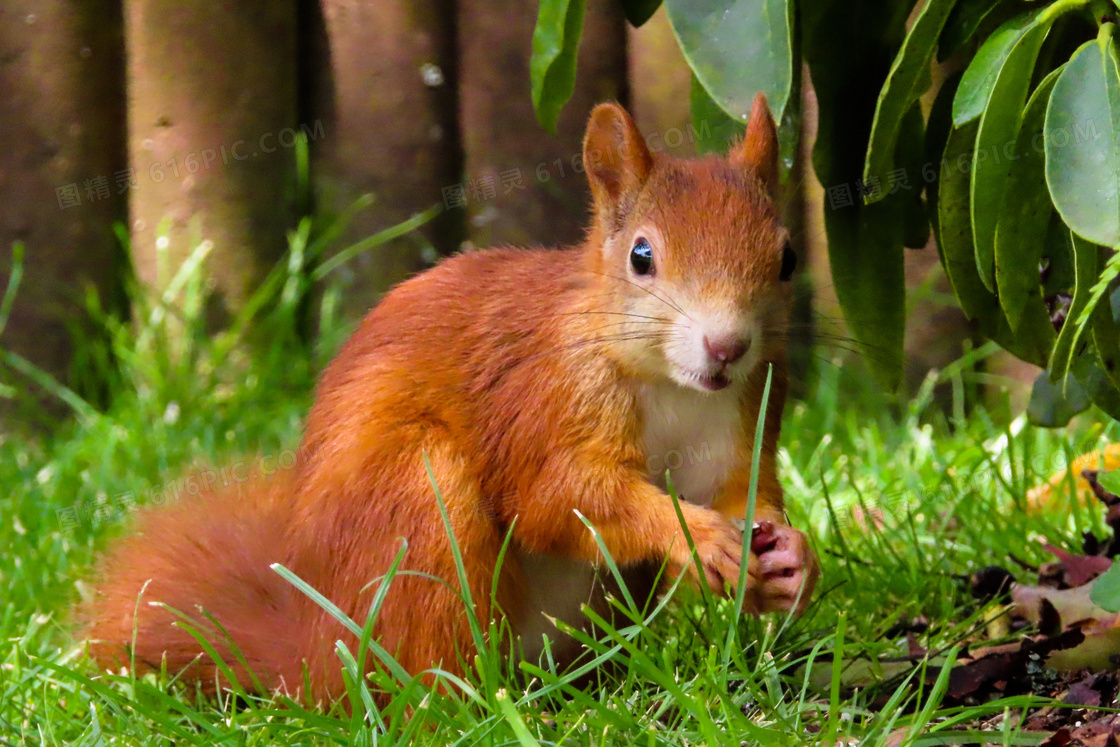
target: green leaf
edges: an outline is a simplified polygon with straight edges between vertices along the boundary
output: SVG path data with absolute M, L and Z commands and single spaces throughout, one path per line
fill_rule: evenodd
M 621 0 L 621 5 L 629 23 L 636 28 L 641 26 L 648 21 L 661 5 L 662 0 Z
M 1075 359 L 1070 369 L 1070 377 L 1076 379 L 1087 393 L 1092 403 L 1114 420 L 1120 420 L 1120 392 L 1106 373 L 1095 345 L 1089 343 L 1084 346 L 1081 352 Z
M 904 119 L 914 104 L 931 85 L 930 64 L 939 35 L 956 0 L 931 0 L 922 7 L 893 63 L 886 82 L 879 95 L 864 169 L 865 182 L 873 178 L 885 179 L 894 166 L 894 155 L 899 134 Z
M 792 94 L 794 78 L 793 47 L 793 4 L 788 0 L 665 0 L 671 24 L 693 73 L 716 103 L 737 121 L 746 123 L 755 95 L 760 91 L 765 93 L 775 120 L 781 122 Z
M 995 293 L 996 287 L 994 256 L 996 225 L 1011 163 L 1004 147 L 1015 143 L 1027 97 L 1027 93 L 1039 51 L 1049 29 L 1049 25 L 1040 23 L 1031 26 L 1012 47 L 997 74 L 981 119 L 975 149 L 976 156 L 971 175 L 971 222 L 979 276 L 989 290 Z
M 1079 338 L 1082 328 L 1076 322 L 1088 304 L 1092 294 L 1092 289 L 1098 278 L 1099 256 L 1099 248 L 1071 232 L 1075 270 L 1075 282 L 1072 301 L 1065 321 L 1054 345 L 1049 368 L 1051 381 L 1058 381 L 1065 377 L 1077 352 L 1075 344 Z
M 713 101 L 693 73 L 691 82 L 690 99 L 691 118 L 697 135 L 697 149 L 699 153 L 726 153 L 731 142 L 745 133 L 745 125 L 731 117 Z
M 941 163 L 939 183 L 939 235 L 946 271 L 962 309 L 967 317 L 974 320 L 982 319 L 991 312 L 992 295 L 981 283 L 975 263 L 970 218 L 970 175 L 973 150 L 978 124 L 973 122 L 953 129 L 949 136 Z
M 1094 581 L 1090 593 L 1090 601 L 1109 612 L 1114 613 L 1120 612 L 1120 564 L 1115 563 Z
M 1017 330 L 1028 300 L 1040 294 L 1040 284 L 1038 266 L 1043 256 L 1047 230 L 1054 211 L 1044 180 L 1045 162 L 1043 150 L 1039 145 L 1048 101 L 1061 68 L 1045 77 L 1031 96 L 1023 115 L 1012 153 L 997 222 L 994 246 L 995 277 L 1000 303 L 1012 329 Z
M 1110 36 L 1102 34 L 1097 40 L 1089 42 L 1078 49 L 1059 77 L 1050 100 L 1045 123 L 1046 142 L 1045 151 L 1047 185 L 1057 210 L 1073 231 L 1091 242 L 1112 247 L 1120 246 L 1120 77 L 1117 73 L 1115 44 Z
M 905 312 L 903 227 L 900 194 L 891 195 L 874 204 L 866 205 L 858 198 L 876 101 L 890 70 L 890 62 L 904 39 L 909 8 L 906 4 L 884 4 L 879 0 L 825 0 L 803 8 L 803 50 L 811 72 L 819 106 L 819 132 L 813 154 L 813 167 L 826 193 L 825 220 L 833 284 L 851 334 L 859 344 L 872 373 L 884 387 L 895 390 L 901 381 Z
M 872 205 L 826 211 L 825 224 L 829 239 L 829 256 L 834 286 L 847 325 L 858 342 L 872 371 L 885 388 L 893 391 L 900 384 L 905 326 L 905 282 L 902 213 L 896 200 L 888 199 Z
M 1076 281 L 1076 275 L 1071 232 L 1055 211 L 1051 217 L 1044 241 L 1043 262 L 1039 264 L 1046 267 L 1045 278 L 1042 283 L 1042 291 L 1044 298 L 1060 293 L 1072 294 Z
M 1116 495 L 1120 495 L 1120 471 L 1116 470 L 1104 472 L 1098 473 L 1098 480 L 1100 485 L 1108 491 Z
M 1105 295 L 1115 279 L 1120 275 L 1120 253 L 1113 253 L 1108 258 L 1096 281 L 1090 290 L 1088 300 L 1075 321 L 1078 327 L 1075 340 L 1081 335 L 1090 321 L 1090 317 L 1097 311 L 1099 303 Z
M 981 116 L 987 107 L 993 89 L 1000 73 L 1012 52 L 1038 26 L 1048 30 L 1054 18 L 1071 4 L 1071 0 L 1061 0 L 1055 4 L 1016 16 L 1002 25 L 983 43 L 965 72 L 954 101 L 953 112 L 953 123 L 959 127 Z
M 539 121 L 549 132 L 555 133 L 557 120 L 561 109 L 574 92 L 577 55 L 583 23 L 586 0 L 540 0 L 540 6 L 532 40 L 532 52 L 530 67 L 532 101 Z
M 1090 405 L 1089 396 L 1073 376 L 1060 383 L 1051 382 L 1047 372 L 1043 370 L 1034 381 L 1027 409 L 1028 421 L 1035 425 L 1051 428 L 1065 428 L 1073 417 L 1085 411 Z
M 1021 359 L 1041 366 L 1047 363 L 1054 340 L 1054 333 L 1041 295 L 1029 301 L 1024 310 L 1018 330 L 1013 332 L 1000 309 L 998 299 L 983 284 L 978 274 L 972 240 L 970 198 L 970 168 L 978 123 L 973 122 L 951 131 L 942 157 L 937 189 L 938 227 L 939 244 L 944 267 L 963 311 L 968 318 L 976 322 L 981 333 Z
M 962 74 L 958 72 L 946 79 L 942 84 L 930 108 L 928 121 L 925 128 L 923 165 L 921 171 L 922 178 L 925 183 L 927 214 L 940 260 L 944 268 L 945 262 L 939 230 L 939 190 L 940 170 L 934 166 L 941 163 L 952 128 L 952 102 Z
M 1109 377 L 1114 386 L 1120 387 L 1120 322 L 1118 318 L 1120 310 L 1120 288 L 1116 288 L 1110 293 L 1108 303 L 1099 305 L 1092 321 L 1094 341 L 1105 372 Z
M 1117 390 L 1116 372 L 1117 368 L 1116 327 L 1113 322 L 1111 304 L 1100 304 L 1120 273 L 1120 253 L 1115 253 L 1110 256 L 1095 283 L 1089 290 L 1085 302 L 1074 316 L 1074 305 L 1070 308 L 1065 325 L 1074 329 L 1069 347 L 1072 355 L 1079 356 L 1070 367 L 1085 386 L 1095 404 L 1114 418 L 1120 419 L 1120 394 Z M 1087 327 L 1094 331 L 1092 343 L 1087 352 L 1079 353 L 1082 337 Z M 1102 249 L 1086 244 L 1082 250 L 1086 252 L 1094 251 L 1099 265 Z M 1104 354 L 1097 346 L 1098 341 L 1105 343 Z M 1084 360 L 1087 356 L 1092 358 L 1090 363 Z
M 895 163 L 899 170 L 882 185 L 888 194 L 893 188 L 898 196 L 901 204 L 903 228 L 903 243 L 906 248 L 922 249 L 929 243 L 930 223 L 922 196 L 922 185 L 920 181 L 924 166 L 925 124 L 919 101 L 914 103 L 904 117 L 900 128 L 895 157 Z
M 946 22 L 938 43 L 938 61 L 944 61 L 971 39 L 985 19 L 1003 0 L 962 0 L 955 5 Z

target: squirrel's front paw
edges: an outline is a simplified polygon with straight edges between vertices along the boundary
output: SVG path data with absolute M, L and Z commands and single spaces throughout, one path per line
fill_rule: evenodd
M 756 526 L 752 535 L 751 546 L 752 553 L 757 559 L 752 565 L 751 574 L 754 585 L 751 596 L 757 612 L 786 612 L 792 610 L 799 614 L 807 608 L 819 574 L 819 563 L 803 533 L 786 525 L 763 521 Z
M 710 588 L 718 594 L 723 594 L 726 586 L 733 590 L 738 582 L 741 562 L 743 535 L 732 523 L 716 512 L 705 511 L 699 516 L 689 517 L 687 524 L 693 540 L 704 578 Z M 683 535 L 678 535 L 674 540 L 670 553 L 670 571 L 676 574 L 687 573 L 695 578 L 697 574 L 697 564 Z

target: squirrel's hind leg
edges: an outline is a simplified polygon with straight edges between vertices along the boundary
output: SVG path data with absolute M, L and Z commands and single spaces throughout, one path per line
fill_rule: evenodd
M 488 635 L 495 607 L 492 593 L 495 569 L 504 538 L 481 493 L 480 485 L 469 460 L 462 459 L 447 439 L 429 438 L 381 457 L 391 469 L 368 468 L 369 480 L 364 498 L 346 503 L 353 508 L 352 520 L 331 522 L 339 535 L 332 544 L 346 550 L 339 554 L 340 566 L 329 571 L 338 581 L 331 597 L 360 625 L 364 625 L 373 600 L 404 539 L 407 543 L 406 552 L 381 606 L 372 632 L 375 639 L 411 676 L 436 668 L 459 675 L 472 664 L 477 648 L 451 542 L 436 495 L 438 487 L 468 583 L 473 612 L 483 637 Z M 308 661 L 321 660 L 325 690 L 337 697 L 345 692 L 333 641 L 341 638 L 356 655 L 358 642 L 325 613 L 319 617 L 322 628 L 308 637 L 319 649 L 307 653 Z M 516 595 L 508 593 L 508 574 L 503 571 L 498 593 L 499 604 Z M 369 653 L 364 667 L 382 669 L 373 653 Z M 426 453 L 433 473 L 430 478 L 423 459 Z M 320 548 L 327 542 L 323 531 L 319 531 Z

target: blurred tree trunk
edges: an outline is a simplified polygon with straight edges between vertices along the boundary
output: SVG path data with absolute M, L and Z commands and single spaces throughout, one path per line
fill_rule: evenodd
M 133 256 L 140 279 L 158 287 L 166 283 L 200 240 L 212 240 L 214 247 L 207 264 L 217 290 L 216 302 L 233 310 L 242 302 L 285 249 L 285 231 L 292 224 L 294 191 L 294 145 L 297 126 L 296 0 L 228 0 L 218 3 L 185 3 L 180 0 L 125 0 L 127 31 L 129 103 L 129 150 L 134 186 L 131 191 Z M 161 276 L 156 245 L 164 221 L 169 233 L 167 272 Z
M 55 375 L 64 377 L 71 353 L 65 321 L 81 319 L 82 291 L 90 283 L 102 293 L 103 304 L 113 296 L 115 244 L 111 223 L 125 218 L 126 199 L 115 184 L 115 173 L 127 168 L 122 124 L 124 117 L 124 73 L 122 23 L 119 4 L 113 0 L 87 0 L 83 3 L 6 0 L 0 8 L 0 143 L 0 194 L 0 290 L 7 285 L 12 267 L 11 245 L 17 240 L 26 243 L 23 282 L 0 344 Z M 10 380 L 0 368 L 0 384 L 25 387 L 26 379 Z
M 581 144 L 587 117 L 595 103 L 614 99 L 628 104 L 625 21 L 616 0 L 591 0 L 588 4 L 578 58 L 575 94 L 562 110 L 555 137 L 549 136 L 536 120 L 530 97 L 529 60 L 538 4 L 521 0 L 491 0 L 487 2 L 464 2 L 459 4 L 460 74 L 462 124 L 466 155 L 466 175 L 458 188 L 470 215 L 470 241 L 477 246 L 575 243 L 582 240 L 589 198 L 581 160 Z
M 327 137 L 313 146 L 313 169 L 318 209 L 339 213 L 365 193 L 373 193 L 376 203 L 357 215 L 336 246 L 341 249 L 440 203 L 443 187 L 459 182 L 462 162 L 457 123 L 455 25 L 454 3 L 448 0 L 301 0 L 305 49 L 302 56 L 306 118 L 323 120 Z M 457 248 L 463 236 L 463 215 L 459 211 L 443 214 L 418 232 L 364 253 L 337 272 L 349 289 L 343 297 L 345 311 L 352 317 L 364 314 L 384 291 Z

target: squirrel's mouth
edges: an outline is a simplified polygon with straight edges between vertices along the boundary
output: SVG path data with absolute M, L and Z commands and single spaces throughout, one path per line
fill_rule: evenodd
M 723 371 L 708 375 L 700 375 L 696 377 L 698 384 L 704 389 L 708 391 L 719 391 L 726 388 L 732 383 Z

